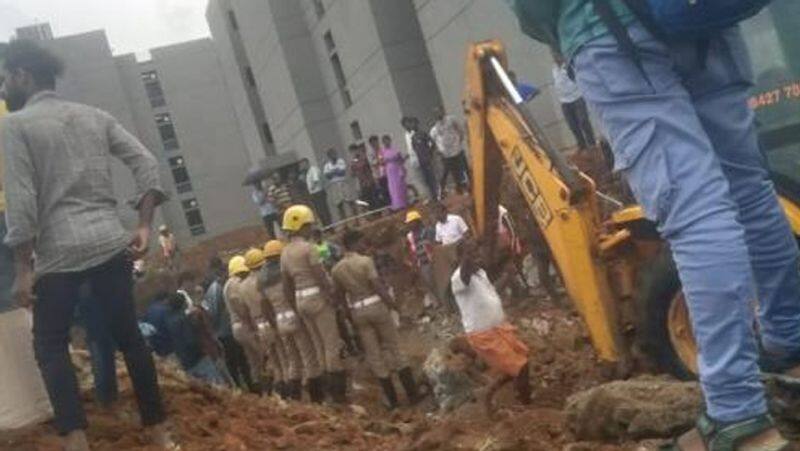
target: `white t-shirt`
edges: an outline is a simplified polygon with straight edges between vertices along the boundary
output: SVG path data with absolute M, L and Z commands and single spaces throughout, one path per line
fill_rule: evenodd
M 438 150 L 444 158 L 451 158 L 457 156 L 463 152 L 461 137 L 460 131 L 461 127 L 457 119 L 449 115 L 437 122 L 431 130 L 430 135 L 436 143 Z
M 450 245 L 459 242 L 469 230 L 469 227 L 461 216 L 452 214 L 448 214 L 446 222 L 442 223 L 437 221 L 435 228 L 435 238 L 436 242 L 446 245 Z
M 556 93 L 560 103 L 572 103 L 577 101 L 582 98 L 582 93 L 577 85 L 569 76 L 565 67 L 556 65 L 552 69 Z
M 451 279 L 452 289 L 456 302 L 460 311 L 463 326 L 466 333 L 482 332 L 497 327 L 507 321 L 502 307 L 501 300 L 496 290 L 489 280 L 485 271 L 480 269 L 472 276 L 469 285 L 465 285 L 461 277 L 461 268 L 457 268 Z
M 324 187 L 322 182 L 321 175 L 319 168 L 315 166 L 310 166 L 306 174 L 306 185 L 309 193 L 314 194 L 322 191 Z
M 335 163 L 335 164 L 329 160 L 325 164 L 323 170 L 324 175 L 327 180 L 329 184 L 340 183 L 346 181 L 347 171 L 347 165 L 344 159 L 338 158 Z

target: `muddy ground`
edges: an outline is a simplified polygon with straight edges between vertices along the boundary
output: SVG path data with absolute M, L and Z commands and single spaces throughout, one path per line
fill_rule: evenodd
M 162 386 L 175 432 L 185 450 L 368 450 L 557 450 L 576 441 L 565 428 L 564 406 L 568 395 L 611 379 L 609 371 L 597 361 L 578 319 L 573 313 L 535 297 L 515 301 L 507 309 L 531 349 L 531 379 L 535 389 L 533 405 L 527 407 L 517 406 L 509 389 L 499 395 L 500 412 L 494 421 L 488 418 L 479 402 L 468 403 L 447 414 L 439 414 L 431 398 L 413 408 L 405 407 L 389 414 L 383 406 L 377 385 L 357 358 L 351 358 L 349 363 L 355 376 L 350 389 L 354 408 L 320 407 L 210 389 L 187 381 L 175 368 L 159 363 Z M 75 356 L 86 388 L 85 398 L 90 424 L 89 435 L 94 449 L 114 451 L 148 449 L 137 423 L 133 396 L 124 368 L 119 369 L 122 377 L 122 412 L 111 414 L 98 410 L 91 402 L 90 378 L 85 357 Z M 420 306 L 408 305 L 403 320 L 403 346 L 416 368 L 420 368 L 430 349 L 448 341 L 458 333 L 456 319 L 445 314 L 425 315 Z M 57 450 L 57 439 L 51 426 L 45 425 L 17 433 L 0 436 L 0 450 Z M 570 445 L 572 449 L 593 449 L 612 450 L 635 449 L 640 445 L 615 443 Z

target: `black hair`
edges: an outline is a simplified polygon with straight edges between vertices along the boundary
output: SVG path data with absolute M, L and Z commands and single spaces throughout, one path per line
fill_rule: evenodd
M 353 250 L 361 240 L 363 238 L 363 234 L 357 230 L 348 230 L 344 235 L 342 239 L 342 243 L 347 250 Z
M 35 42 L 30 40 L 19 39 L 11 42 L 5 51 L 3 67 L 9 72 L 13 72 L 19 70 L 23 70 L 30 73 L 39 88 L 48 89 L 54 89 L 56 84 L 56 79 L 62 75 L 64 71 L 64 65 L 61 59 Z
M 392 141 L 392 137 L 389 135 L 383 135 L 381 139 L 383 140 L 387 140 Z
M 378 141 L 381 139 L 376 135 L 373 135 L 368 138 L 368 140 L 369 142 Z

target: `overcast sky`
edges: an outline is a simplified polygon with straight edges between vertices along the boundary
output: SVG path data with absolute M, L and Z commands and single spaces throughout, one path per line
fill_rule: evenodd
M 135 52 L 141 55 L 151 48 L 187 40 L 208 36 L 209 32 L 205 18 L 206 0 L 0 0 L 0 42 L 7 41 L 16 28 L 39 22 L 50 22 L 56 37 L 105 28 L 115 54 Z

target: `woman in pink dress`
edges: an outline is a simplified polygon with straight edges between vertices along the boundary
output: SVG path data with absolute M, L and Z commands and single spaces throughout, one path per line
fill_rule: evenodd
M 405 157 L 392 146 L 391 136 L 385 135 L 382 138 L 381 160 L 384 167 L 388 182 L 389 193 L 391 201 L 391 210 L 396 211 L 405 209 L 408 206 L 405 161 Z

